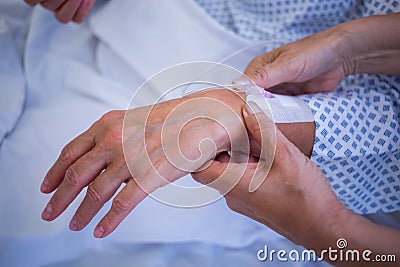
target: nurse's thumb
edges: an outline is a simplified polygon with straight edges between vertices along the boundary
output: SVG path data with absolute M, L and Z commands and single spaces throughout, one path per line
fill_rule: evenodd
M 258 60 L 252 60 L 245 71 L 243 76 L 237 79 L 233 80 L 233 83 L 245 85 L 248 84 L 254 84 L 264 89 L 268 89 L 273 87 L 290 81 L 289 73 L 285 72 L 280 63 L 276 62 L 265 64 L 261 64 L 256 61 Z
M 242 112 L 245 124 L 248 131 L 261 146 L 263 138 L 268 137 L 262 135 L 271 135 L 275 136 L 276 132 L 276 127 L 274 123 L 262 110 L 255 102 L 251 101 L 243 108 Z

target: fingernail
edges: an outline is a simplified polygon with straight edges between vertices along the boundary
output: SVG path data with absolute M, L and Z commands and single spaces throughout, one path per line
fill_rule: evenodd
M 71 231 L 78 231 L 80 227 L 80 225 L 78 221 L 74 218 L 72 218 L 71 223 L 70 221 L 69 227 Z
M 47 179 L 45 178 L 42 183 L 40 188 L 41 192 L 45 193 L 46 191 L 47 193 L 50 187 L 50 185 Z
M 45 208 L 42 214 L 42 218 L 45 220 L 50 220 L 53 213 L 53 210 L 51 205 L 49 202 Z
M 233 84 L 244 85 L 249 85 L 250 83 L 249 79 L 245 78 L 247 77 L 242 76 L 238 78 L 233 80 L 232 82 Z
M 243 114 L 243 116 L 245 119 L 249 117 L 249 114 L 247 110 L 247 105 L 245 105 L 245 107 L 242 112 Z
M 247 105 L 246 104 L 246 108 L 248 112 L 248 113 L 252 114 L 259 113 L 263 113 L 262 109 L 259 107 L 257 103 L 253 101 L 249 101 Z
M 97 238 L 102 238 L 105 231 L 103 227 L 100 225 L 99 225 L 95 228 L 94 235 Z

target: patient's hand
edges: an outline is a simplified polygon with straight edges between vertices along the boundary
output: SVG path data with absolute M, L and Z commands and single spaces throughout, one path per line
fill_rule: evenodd
M 63 23 L 67 23 L 71 21 L 79 23 L 83 22 L 86 17 L 89 13 L 93 6 L 96 0 L 24 0 L 28 5 L 33 6 L 39 4 L 45 8 L 55 13 L 56 19 Z
M 229 139 L 225 130 L 216 122 L 212 120 L 201 118 L 189 121 L 191 117 L 195 117 L 197 111 L 207 111 L 209 116 L 218 119 L 233 117 L 230 122 L 239 124 L 238 129 L 242 125 L 241 108 L 244 103 L 240 96 L 230 91 L 218 89 L 199 93 L 183 98 L 160 103 L 149 113 L 151 107 L 144 107 L 128 111 L 126 116 L 123 140 L 122 135 L 125 111 L 113 111 L 106 114 L 85 132 L 73 140 L 63 149 L 59 158 L 48 172 L 40 188 L 43 193 L 49 193 L 57 189 L 42 214 L 42 219 L 50 221 L 56 219 L 86 186 L 87 194 L 71 221 L 70 226 L 71 230 L 80 230 L 85 227 L 104 204 L 113 197 L 119 187 L 125 182 L 125 186 L 115 197 L 111 208 L 95 229 L 95 237 L 104 237 L 113 231 L 132 209 L 152 191 L 187 174 L 189 170 L 183 170 L 173 166 L 166 158 L 162 148 L 178 141 L 183 154 L 188 158 L 193 160 L 201 158 L 191 166 L 187 166 L 192 172 L 214 157 L 216 153 L 230 149 Z M 206 138 L 211 139 L 215 145 L 210 153 L 200 154 L 199 147 L 200 141 Z M 123 145 L 128 162 L 132 161 L 130 165 L 136 181 L 131 176 L 124 158 Z M 188 103 L 189 113 L 186 109 L 179 110 L 183 103 Z M 170 112 L 172 117 L 167 125 L 163 125 Z M 188 122 L 181 130 L 182 122 Z M 146 193 L 137 183 L 138 179 Z M 232 112 L 226 112 L 227 107 L 231 108 Z M 161 174 L 166 180 L 161 179 Z
M 155 105 L 153 110 L 150 106 L 126 111 L 113 111 L 106 114 L 85 132 L 73 140 L 62 150 L 61 154 L 44 179 L 41 188 L 42 193 L 49 193 L 56 190 L 42 214 L 42 219 L 50 221 L 56 219 L 86 186 L 87 192 L 85 197 L 70 223 L 70 230 L 82 230 L 106 202 L 110 200 L 122 184 L 126 183 L 123 189 L 114 197 L 112 207 L 96 227 L 95 237 L 104 237 L 111 233 L 138 203 L 154 190 L 187 174 L 196 171 L 219 153 L 231 150 L 231 142 L 247 136 L 242 119 L 241 110 L 244 105 L 243 96 L 228 90 L 210 89 L 187 97 L 168 101 Z M 292 141 L 306 154 L 311 151 L 314 138 L 314 124 L 300 124 L 282 128 Z M 181 166 L 181 153 L 189 160 Z M 222 120 L 230 133 L 220 124 Z M 167 160 L 165 151 L 169 152 Z

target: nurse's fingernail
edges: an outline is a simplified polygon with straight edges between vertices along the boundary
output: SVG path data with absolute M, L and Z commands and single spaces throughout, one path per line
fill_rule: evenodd
M 99 225 L 95 228 L 94 233 L 94 237 L 98 238 L 102 238 L 104 234 L 105 230 L 104 229 L 101 225 Z
M 232 82 L 233 84 L 244 85 L 249 85 L 250 83 L 249 79 L 245 78 L 247 77 L 241 76 L 243 77 L 240 77 L 236 79 L 235 78 Z
M 45 220 L 50 220 L 53 213 L 53 210 L 51 204 L 47 204 L 47 205 L 44 210 L 42 214 L 42 218 Z
M 259 113 L 263 113 L 262 109 L 258 106 L 256 102 L 252 101 L 250 101 L 249 101 L 247 106 L 246 104 L 246 110 L 251 114 Z
M 69 226 L 70 230 L 73 231 L 78 231 L 80 227 L 80 225 L 78 221 L 74 218 L 73 218 L 70 223 Z
M 244 109 L 243 107 L 242 114 L 243 112 L 243 116 L 245 119 L 249 117 L 249 114 L 247 110 L 247 106 L 246 105 Z
M 48 192 L 49 188 L 50 188 L 50 184 L 47 179 L 44 179 L 42 183 L 40 188 L 41 192 L 45 193 Z

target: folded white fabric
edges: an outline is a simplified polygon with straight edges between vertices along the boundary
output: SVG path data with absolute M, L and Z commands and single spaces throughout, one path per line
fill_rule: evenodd
M 29 11 L 21 1 L 9 0 L 0 2 L 0 80 L 1 84 L 0 97 L 0 146 L 5 136 L 13 130 L 22 112 L 25 98 L 25 81 L 23 73 L 22 60 L 21 41 L 25 36 L 27 25 L 26 19 L 29 15 Z
M 174 0 L 169 1 L 145 0 L 132 1 L 126 0 L 119 1 L 111 1 L 101 10 L 90 19 L 90 27 L 98 38 L 114 52 L 124 60 L 143 77 L 147 78 L 168 67 L 190 61 L 199 61 L 209 60 L 218 61 L 251 43 L 227 31 L 214 21 L 198 6 L 194 2 Z M 247 64 L 247 60 L 238 60 L 237 67 L 244 68 Z

